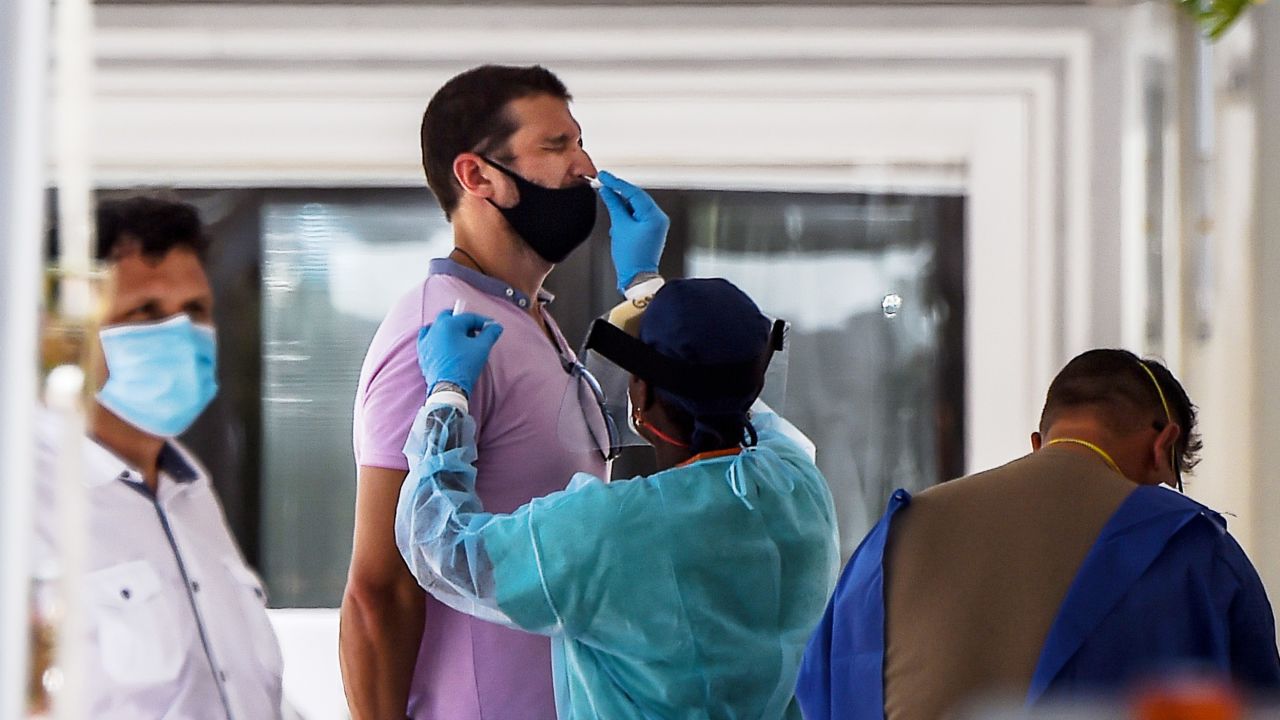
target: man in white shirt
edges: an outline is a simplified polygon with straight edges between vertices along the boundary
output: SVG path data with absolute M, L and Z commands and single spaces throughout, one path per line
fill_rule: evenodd
M 281 717 L 281 653 L 265 611 L 265 592 L 233 540 L 205 469 L 173 438 L 188 428 L 216 394 L 216 342 L 212 321 L 213 297 L 203 262 L 206 240 L 194 207 L 179 203 L 142 197 L 102 204 L 98 211 L 98 256 L 112 265 L 115 279 L 100 335 L 103 362 L 82 448 L 88 508 L 84 598 L 86 634 L 84 638 L 85 710 L 89 718 L 258 720 Z M 56 563 L 59 525 L 55 489 L 57 421 L 46 415 L 40 427 L 36 567 Z

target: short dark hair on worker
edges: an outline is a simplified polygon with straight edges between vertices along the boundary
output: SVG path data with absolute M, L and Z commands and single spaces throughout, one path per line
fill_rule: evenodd
M 177 246 L 191 250 L 204 261 L 208 243 L 198 212 L 192 205 L 178 201 L 149 196 L 135 196 L 125 199 L 103 201 L 98 204 L 96 217 L 97 227 L 97 248 L 96 255 L 99 260 L 111 260 L 123 253 L 136 249 L 147 258 L 161 259 Z
M 689 440 L 689 451 L 695 455 L 707 452 L 737 447 L 742 444 L 748 433 L 747 429 L 749 421 L 746 414 L 706 415 L 696 417 L 678 401 L 672 399 L 671 394 L 656 388 L 654 402 L 661 405 L 668 418 L 675 426 L 678 436 Z
M 553 73 L 539 65 L 525 67 L 494 65 L 483 65 L 457 75 L 438 90 L 429 102 L 423 116 L 420 133 L 422 161 L 428 184 L 448 219 L 458 204 L 461 189 L 453 175 L 453 162 L 458 155 L 465 152 L 493 155 L 498 162 L 509 162 L 511 158 L 505 156 L 507 141 L 518 128 L 508 111 L 508 104 L 513 100 L 540 95 L 548 95 L 568 101 L 572 99 L 565 86 Z
M 1045 433 L 1064 411 L 1085 408 L 1094 408 L 1099 419 L 1115 432 L 1128 433 L 1153 425 L 1163 428 L 1167 420 L 1159 393 L 1143 366 L 1155 377 L 1169 405 L 1169 412 L 1182 430 L 1177 442 L 1179 470 L 1190 471 L 1198 462 L 1203 443 L 1196 429 L 1197 410 L 1181 384 L 1163 364 L 1153 359 L 1143 359 L 1128 351 L 1119 349 L 1093 349 L 1075 357 L 1055 377 L 1049 388 L 1040 421 L 1040 432 Z

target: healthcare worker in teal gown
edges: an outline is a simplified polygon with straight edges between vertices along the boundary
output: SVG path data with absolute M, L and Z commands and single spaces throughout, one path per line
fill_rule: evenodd
M 781 333 L 738 288 L 721 279 L 672 280 L 659 289 L 640 318 L 638 338 L 598 320 L 594 349 L 631 373 L 632 426 L 655 447 L 660 472 L 613 482 L 580 474 L 562 491 L 536 499 L 508 514 L 486 513 L 475 490 L 475 429 L 466 398 L 502 328 L 478 315 L 444 311 L 419 339 L 419 355 L 430 392 L 405 448 L 411 469 L 398 504 L 395 535 L 402 556 L 423 587 L 451 606 L 489 620 L 551 636 L 559 718 L 699 718 L 801 718 L 793 693 L 804 644 L 820 619 L 838 572 L 837 530 L 831 495 L 814 461 L 814 447 L 792 426 L 757 401 L 768 360 L 781 341 Z

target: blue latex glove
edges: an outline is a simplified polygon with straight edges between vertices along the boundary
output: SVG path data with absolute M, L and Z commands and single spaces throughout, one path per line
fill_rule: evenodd
M 448 382 L 463 388 L 469 395 L 503 329 L 496 321 L 474 313 L 462 313 L 455 316 L 450 308 L 439 313 L 435 322 L 420 329 L 417 342 L 419 364 L 429 389 L 441 382 Z
M 600 171 L 597 177 L 601 184 L 600 193 L 611 219 L 611 252 L 615 268 L 618 290 L 623 293 L 631 281 L 640 273 L 657 271 L 670 222 L 668 217 L 644 190 L 621 179 L 606 171 Z

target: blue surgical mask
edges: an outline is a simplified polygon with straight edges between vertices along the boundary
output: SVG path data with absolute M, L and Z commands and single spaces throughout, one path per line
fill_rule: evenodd
M 103 328 L 99 333 L 109 377 L 96 398 L 102 406 L 132 425 L 152 435 L 171 438 L 183 433 L 205 409 L 217 393 L 216 368 L 216 337 L 212 326 L 194 324 L 187 315 L 181 314 L 157 323 L 115 325 Z

